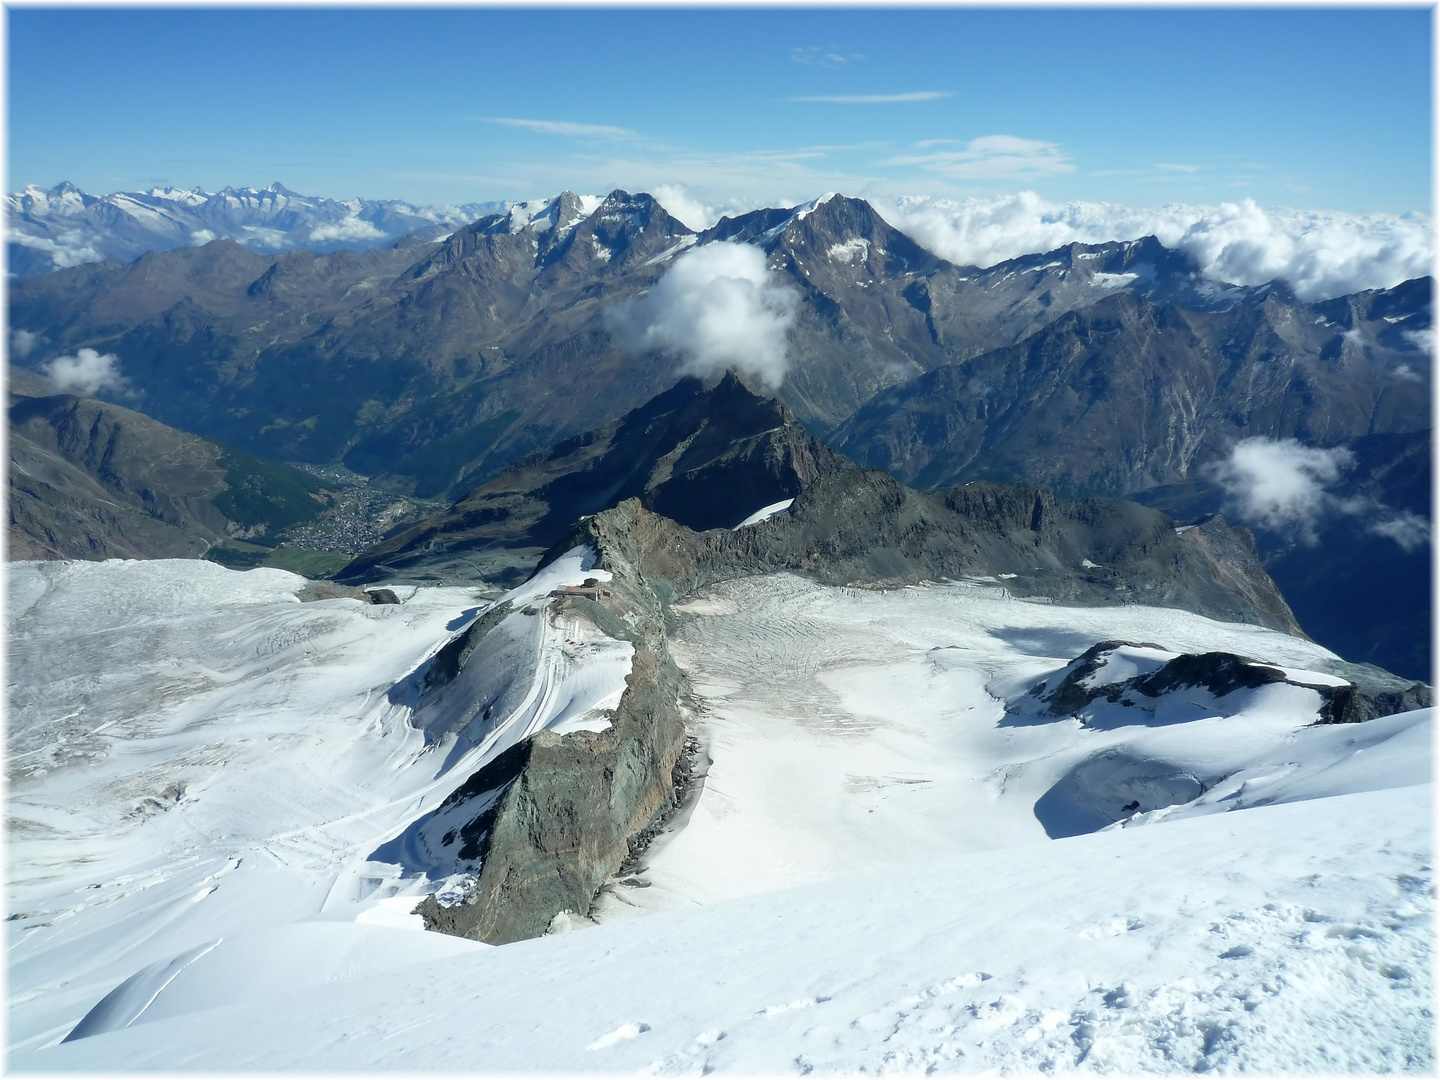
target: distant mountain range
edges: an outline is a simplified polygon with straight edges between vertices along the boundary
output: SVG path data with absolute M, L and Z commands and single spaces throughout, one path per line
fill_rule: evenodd
M 625 472 L 604 450 L 623 418 L 672 389 L 682 375 L 675 355 L 635 349 L 617 328 L 616 315 L 651 292 L 687 254 L 726 241 L 763 253 L 770 285 L 790 295 L 789 372 L 775 394 L 796 420 L 826 445 L 923 491 L 980 480 L 1031 485 L 1064 497 L 1127 496 L 1162 507 L 1180 523 L 1224 508 L 1224 493 L 1210 475 L 1239 438 L 1295 439 L 1309 447 L 1352 447 L 1369 463 L 1335 499 L 1375 499 L 1420 521 L 1418 548 L 1349 520 L 1314 547 L 1260 532 L 1261 555 L 1286 581 L 1302 625 L 1341 648 L 1419 675 L 1427 666 L 1430 615 L 1421 590 L 1406 603 L 1407 585 L 1428 553 L 1428 482 L 1417 464 L 1397 495 L 1370 494 L 1396 446 L 1417 463 L 1429 448 L 1434 286 L 1430 278 L 1318 302 L 1301 302 L 1282 281 L 1247 288 L 1213 281 L 1154 238 L 1061 248 L 979 269 L 947 263 L 889 224 L 865 201 L 838 196 L 726 218 L 701 233 L 684 226 L 649 195 L 616 191 L 602 199 L 572 194 L 501 208 L 453 230 L 435 225 L 369 250 L 265 252 L 229 239 L 12 279 L 9 297 L 15 363 L 40 372 L 86 348 L 110 357 L 129 388 L 122 402 L 172 427 L 266 459 L 350 468 L 398 497 L 460 501 L 443 533 L 516 511 L 511 537 L 492 551 L 513 572 L 544 547 L 559 522 L 546 484 L 584 459 L 598 488 L 644 499 L 660 481 Z M 429 561 L 435 522 L 373 554 L 374 566 Z M 1351 624 L 1326 619 L 1342 577 L 1345 595 L 1399 596 Z M 451 566 L 471 565 L 492 539 L 484 529 Z M 1336 576 L 1349 551 L 1365 554 L 1365 573 Z M 277 190 L 259 201 L 277 207 L 291 195 Z M 1379 644 L 1386 621 L 1402 628 Z
M 489 202 L 452 206 L 417 206 L 397 200 L 337 199 L 300 195 L 276 183 L 265 189 L 227 187 L 217 193 L 168 187 L 139 192 L 90 195 L 67 181 L 48 189 L 33 185 L 6 196 L 9 269 L 12 275 L 27 276 L 75 265 L 106 260 L 130 261 L 145 253 L 200 245 L 216 239 L 230 239 L 256 251 L 369 249 L 417 232 L 432 238 L 513 204 Z
M 612 331 L 612 312 L 652 288 L 685 251 L 727 239 L 763 250 L 775 281 L 798 299 L 788 340 L 793 369 L 777 393 L 811 431 L 843 440 L 849 452 L 926 486 L 962 474 L 963 465 L 920 478 L 919 469 L 955 453 L 948 440 L 994 439 L 993 417 L 1015 423 L 1016 405 L 969 396 L 962 405 L 990 416 L 913 430 L 879 418 L 960 371 L 1008 370 L 1012 356 L 985 356 L 1026 341 L 1028 387 L 990 379 L 995 394 L 1022 393 L 1029 404 L 1057 404 L 1036 388 L 1068 379 L 1066 393 L 1108 408 L 1127 408 L 1111 375 L 1149 341 L 1199 351 L 1184 373 L 1153 357 L 1146 424 L 1170 431 L 1172 415 L 1192 427 L 1177 451 L 1136 468 L 1124 430 L 1089 468 L 1116 494 L 1174 480 L 1229 433 L 1260 422 L 1271 437 L 1338 439 L 1428 426 L 1430 287 L 1426 282 L 1315 304 L 1301 304 L 1281 286 L 1229 287 L 1204 279 L 1187 260 L 1152 240 L 1068 247 L 980 269 L 950 265 L 891 227 L 866 202 L 837 196 L 796 208 L 751 212 L 695 234 L 649 196 L 615 192 L 599 203 L 570 194 L 483 218 L 438 243 L 412 237 L 369 252 L 259 254 L 231 241 L 145 255 L 130 264 L 94 264 L 12 282 L 10 321 L 32 347 L 19 362 L 31 367 L 86 346 L 114 356 L 152 416 L 178 427 L 278 460 L 337 462 L 418 496 L 459 496 L 530 453 L 617 419 L 675 383 L 675 358 L 626 349 Z M 1314 403 L 1233 416 L 1233 387 L 1214 395 L 1214 377 L 1235 375 L 1256 393 Z M 1110 360 L 1079 361 L 1091 334 L 1113 337 Z M 1134 333 L 1105 330 L 1117 317 L 1092 306 L 1114 295 Z M 1006 479 L 1052 481 L 1018 459 Z M 1091 426 L 1067 424 L 1065 436 L 1090 438 Z M 1065 438 L 1046 452 L 1065 459 Z

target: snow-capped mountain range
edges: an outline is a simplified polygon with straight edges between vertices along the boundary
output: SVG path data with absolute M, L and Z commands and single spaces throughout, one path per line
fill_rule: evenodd
M 416 232 L 434 238 L 488 214 L 507 211 L 512 203 L 493 202 L 421 207 L 397 200 L 339 199 L 301 195 L 277 182 L 264 189 L 227 187 L 216 193 L 171 187 L 94 196 L 65 181 L 47 190 L 34 184 L 6 197 L 10 273 L 23 276 L 108 259 L 130 261 L 147 252 L 202 245 L 216 239 L 232 239 L 255 251 L 370 249 Z

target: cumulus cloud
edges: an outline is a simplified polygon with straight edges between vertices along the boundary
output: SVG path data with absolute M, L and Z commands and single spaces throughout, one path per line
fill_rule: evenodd
M 1392 539 L 1407 552 L 1430 541 L 1430 522 L 1409 511 L 1396 511 L 1370 496 L 1339 497 L 1330 490 L 1354 465 L 1356 459 L 1349 449 L 1308 447 L 1296 440 L 1255 437 L 1237 442 L 1228 459 L 1203 471 L 1226 490 L 1227 510 L 1246 522 L 1277 532 L 1293 534 L 1309 546 L 1317 543 L 1316 528 L 1327 515 L 1343 515 L 1367 520 L 1366 531 Z
M 1209 279 L 1256 286 L 1278 278 L 1287 281 L 1302 300 L 1317 300 L 1373 288 L 1384 288 L 1430 273 L 1433 247 L 1431 223 L 1421 215 L 1353 215 L 1258 207 L 1252 200 L 1215 206 L 1170 205 L 1157 210 L 1139 209 L 1104 203 L 1052 203 L 1029 191 L 1013 195 L 960 201 L 922 197 L 905 198 L 875 207 L 894 225 L 943 258 L 964 265 L 987 266 L 1017 256 L 1050 250 L 1073 242 L 1098 243 L 1155 235 L 1165 246 L 1186 252 Z
M 1417 349 L 1428 354 L 1433 354 L 1435 350 L 1435 331 L 1431 328 L 1405 331 L 1401 336 Z
M 729 199 L 719 203 L 711 203 L 704 194 L 680 183 L 654 185 L 647 190 L 675 218 L 692 230 L 701 231 L 714 225 L 724 216 L 735 216 L 761 208 L 769 204 L 759 202 Z
M 998 180 L 1003 179 L 1032 180 L 1075 172 L 1075 166 L 1056 144 L 1006 135 L 990 135 L 971 140 L 963 149 L 933 151 L 921 154 L 901 155 L 880 163 L 884 165 L 916 166 L 954 178 L 969 180 Z M 926 149 L 939 144 L 939 139 L 920 144 Z
M 28 355 L 36 346 L 39 337 L 36 333 L 20 329 L 12 330 L 11 345 L 12 355 L 17 358 L 22 358 Z
M 309 238 L 311 242 L 318 242 L 338 241 L 342 242 L 365 241 L 383 238 L 384 232 L 369 222 L 353 215 L 336 221 L 317 225 L 312 228 Z
M 1343 448 L 1324 449 L 1307 447 L 1295 439 L 1274 440 L 1257 436 L 1237 442 L 1228 459 L 1210 470 L 1210 476 L 1224 488 L 1232 510 L 1246 521 L 1277 532 L 1297 532 L 1305 542 L 1314 544 L 1316 525 L 1333 502 L 1326 490 L 1354 465 L 1354 454 Z
M 62 356 L 41 365 L 41 369 L 61 391 L 73 391 L 85 396 L 92 396 L 103 390 L 125 392 L 129 386 L 119 371 L 119 357 L 114 354 L 102 354 L 92 348 L 82 348 L 74 355 Z
M 768 269 L 763 251 L 750 245 L 717 241 L 684 253 L 646 295 L 607 311 L 608 328 L 625 347 L 637 352 L 658 352 L 679 358 L 681 372 L 707 377 L 731 367 L 756 377 L 772 389 L 779 387 L 789 367 L 787 334 L 795 319 L 799 297 Z
M 652 187 L 651 194 L 670 214 L 692 230 L 700 231 L 713 225 L 719 218 L 719 212 L 713 207 L 707 204 L 683 185 L 675 184 L 663 184 Z

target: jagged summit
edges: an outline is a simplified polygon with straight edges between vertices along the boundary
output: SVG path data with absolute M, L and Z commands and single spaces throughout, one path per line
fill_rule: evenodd
M 342 574 L 347 582 L 394 574 L 422 577 L 484 571 L 497 577 L 526 576 L 540 556 L 580 518 L 603 511 L 628 498 L 637 498 L 648 508 L 698 530 L 733 527 L 759 508 L 794 497 L 819 477 L 854 467 L 804 430 L 782 402 L 756 393 L 729 371 L 711 385 L 689 376 L 611 425 L 578 436 L 529 457 L 464 496 L 450 508 L 360 555 Z

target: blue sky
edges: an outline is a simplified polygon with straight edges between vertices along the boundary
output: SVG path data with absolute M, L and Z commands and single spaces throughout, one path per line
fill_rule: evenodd
M 454 202 L 683 185 L 708 202 L 738 206 L 798 202 L 832 189 L 854 194 L 984 196 L 1030 189 L 1052 200 L 1101 200 L 1141 206 L 1238 200 L 1357 213 L 1431 211 L 1431 12 L 1413 8 L 1348 10 L 884 9 L 403 9 L 9 10 L 9 188 L 71 180 L 90 191 L 283 183 L 308 194 Z

